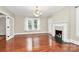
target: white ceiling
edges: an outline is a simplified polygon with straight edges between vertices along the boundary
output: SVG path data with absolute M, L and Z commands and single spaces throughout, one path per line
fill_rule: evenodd
M 6 8 L 7 8 L 16 15 L 29 17 L 34 17 L 33 14 L 33 12 L 34 6 L 6 6 Z M 39 6 L 40 11 L 41 9 L 42 15 L 39 17 L 48 17 L 52 15 L 56 12 L 62 9 L 63 8 L 65 7 L 63 6 Z

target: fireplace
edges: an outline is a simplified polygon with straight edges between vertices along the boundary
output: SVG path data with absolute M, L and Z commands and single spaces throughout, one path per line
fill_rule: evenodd
M 64 42 L 62 40 L 62 30 L 55 30 L 55 36 L 56 42 L 60 43 Z
M 64 42 L 69 41 L 68 36 L 68 27 L 66 26 L 68 26 L 66 22 L 63 23 L 62 21 L 62 23 L 57 22 L 53 23 L 52 30 L 52 31 L 49 32 L 54 36 L 52 37 L 55 37 L 57 42 L 61 43 Z M 58 34 L 59 36 L 61 33 L 61 38 L 59 38 Z M 51 29 L 50 28 L 50 30 L 51 30 Z M 59 33 L 60 33 L 60 34 L 59 35 Z

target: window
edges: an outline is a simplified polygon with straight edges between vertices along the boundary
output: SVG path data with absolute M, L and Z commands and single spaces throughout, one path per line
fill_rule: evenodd
M 28 20 L 28 29 L 31 30 L 32 30 L 32 21 L 30 20 Z
M 25 31 L 31 31 L 36 30 L 40 30 L 40 20 L 37 18 L 29 18 L 25 19 Z

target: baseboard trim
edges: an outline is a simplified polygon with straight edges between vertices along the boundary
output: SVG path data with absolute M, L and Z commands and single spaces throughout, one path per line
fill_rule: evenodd
M 45 33 L 49 33 L 47 32 L 33 32 L 31 33 L 16 33 L 13 35 L 17 35 L 28 34 L 34 34 Z
M 71 40 L 72 43 L 79 45 L 79 42 L 75 40 Z
M 64 42 L 74 43 L 73 44 L 79 45 L 79 42 L 75 40 L 71 39 L 68 40 Z

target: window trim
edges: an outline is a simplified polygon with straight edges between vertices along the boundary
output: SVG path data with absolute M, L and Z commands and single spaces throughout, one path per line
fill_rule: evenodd
M 40 19 L 38 18 L 25 18 L 24 27 L 25 32 L 26 31 L 39 31 L 40 29 Z M 28 27 L 28 20 L 31 20 L 32 22 L 32 29 L 30 30 Z M 37 29 L 34 28 L 34 20 L 37 20 Z

